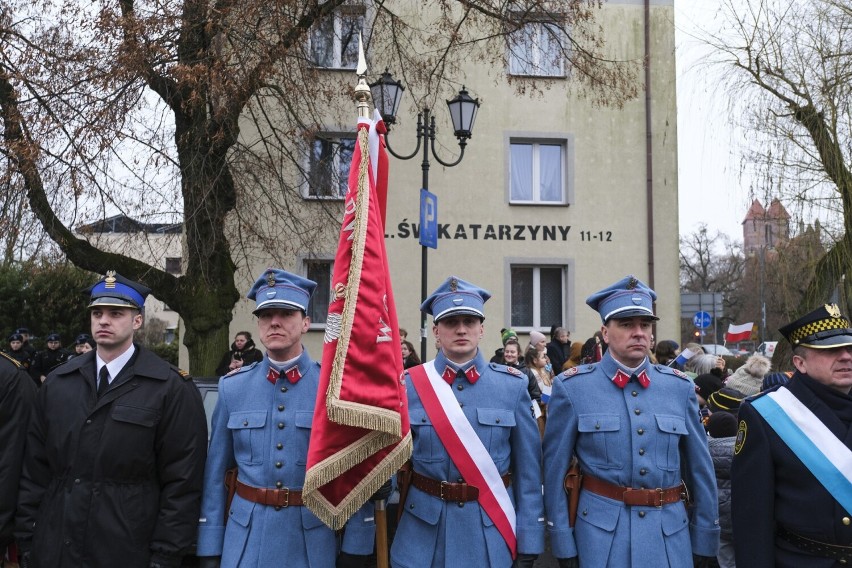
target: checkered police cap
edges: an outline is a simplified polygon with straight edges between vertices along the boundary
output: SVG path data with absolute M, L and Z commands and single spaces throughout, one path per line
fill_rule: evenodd
M 836 304 L 826 304 L 793 322 L 779 329 L 779 331 L 794 347 L 801 346 L 820 349 L 825 349 L 852 345 L 852 331 L 849 320 L 841 314 Z

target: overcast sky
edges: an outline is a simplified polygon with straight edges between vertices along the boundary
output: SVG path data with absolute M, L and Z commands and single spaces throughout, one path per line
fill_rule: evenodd
M 703 30 L 717 30 L 720 25 L 719 6 L 722 0 L 675 0 L 678 125 L 679 185 L 679 226 L 681 235 L 691 234 L 702 221 L 712 231 L 720 231 L 742 242 L 742 222 L 751 202 L 748 197 L 748 181 L 742 181 L 738 173 L 740 157 L 736 153 L 733 129 L 727 121 L 727 93 L 720 89 L 713 73 L 701 64 L 708 58 L 709 50 L 696 36 Z

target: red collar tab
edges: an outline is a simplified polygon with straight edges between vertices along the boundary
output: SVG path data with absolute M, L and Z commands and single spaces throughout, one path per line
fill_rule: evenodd
M 461 371 L 472 385 L 480 378 L 480 374 L 474 363 L 467 370 Z M 452 385 L 459 371 L 448 365 L 442 374 L 442 378 L 449 384 Z
M 270 383 L 275 384 L 280 375 L 280 372 L 276 369 L 272 367 L 270 367 L 268 371 L 267 378 L 267 379 Z
M 645 370 L 643 370 L 638 374 L 637 379 L 638 381 L 643 388 L 648 388 L 651 382 Z
M 631 376 L 619 368 L 611 379 L 614 384 L 623 390 L 630 380 Z M 650 379 L 647 374 L 647 373 L 644 369 L 636 376 L 639 383 L 643 388 L 647 388 L 650 384 Z
M 298 365 L 284 371 L 284 373 L 291 384 L 296 384 L 302 376 Z

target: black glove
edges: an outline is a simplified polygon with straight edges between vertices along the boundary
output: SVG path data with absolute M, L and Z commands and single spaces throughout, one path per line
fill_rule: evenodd
M 20 551 L 18 559 L 20 568 L 30 568 L 31 564 L 31 551 L 27 550 L 25 551 Z
M 203 557 L 199 557 L 199 568 L 220 568 L 221 556 L 205 556 Z
M 718 566 L 716 561 L 716 557 L 701 556 L 699 555 L 693 554 L 693 564 L 694 568 L 714 568 Z
M 558 559 L 559 568 L 579 568 L 579 561 L 578 557 L 573 557 L 565 559 L 563 558 Z
M 392 487 L 391 480 L 389 479 L 368 499 L 373 502 L 387 500 L 390 496 L 392 492 Z
M 347 553 L 341 551 L 336 562 L 336 568 L 365 568 L 370 557 L 369 555 L 356 555 Z
M 538 557 L 538 554 L 523 554 L 519 553 L 515 562 L 512 568 L 533 568 L 535 562 Z

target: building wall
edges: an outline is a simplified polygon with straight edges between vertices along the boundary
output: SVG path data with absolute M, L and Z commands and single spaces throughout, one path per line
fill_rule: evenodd
M 600 328 L 599 316 L 585 305 L 585 297 L 629 273 L 653 285 L 659 294 L 657 339 L 679 337 L 677 149 L 674 43 L 674 13 L 672 0 L 651 1 L 651 72 L 653 240 L 649 244 L 644 90 L 621 109 L 597 107 L 577 96 L 570 80 L 552 80 L 541 97 L 518 97 L 513 86 L 495 80 L 490 70 L 466 65 L 461 81 L 483 102 L 462 164 L 449 170 L 432 160 L 429 189 L 439 197 L 438 222 L 449 226 L 437 249 L 428 252 L 428 287 L 430 291 L 452 274 L 488 289 L 493 296 L 486 306 L 484 350 L 489 354 L 500 345 L 499 329 L 509 326 L 510 263 L 560 263 L 567 267 L 564 322 L 543 321 L 539 329 L 547 333 L 551 323 L 564 323 L 572 332 L 572 340 L 583 340 Z M 403 161 L 391 157 L 386 239 L 400 326 L 406 329 L 416 345 L 420 318 L 421 249 L 412 232 L 419 219 L 420 159 Z M 509 205 L 508 200 L 508 140 L 521 135 L 566 139 L 569 151 L 569 205 L 560 206 Z M 643 2 L 635 0 L 606 1 L 599 19 L 615 57 L 635 61 L 644 58 Z M 390 143 L 398 152 L 409 153 L 414 147 L 415 116 L 408 114 L 391 130 Z M 437 109 L 439 154 L 446 160 L 456 157 L 457 148 L 444 104 Z M 241 329 L 256 330 L 251 303 L 241 299 L 235 310 L 231 334 Z M 237 276 L 238 287 L 245 291 L 269 262 L 259 262 Z M 321 357 L 322 329 L 310 331 L 304 342 L 315 359 Z M 333 258 L 338 227 L 330 227 L 324 257 Z M 286 269 L 305 274 L 302 260 L 297 253 Z M 377 54 L 371 55 L 374 68 L 385 68 Z M 354 72 L 340 77 L 355 84 Z M 433 342 L 430 338 L 427 356 L 434 356 Z M 648 251 L 653 247 L 653 265 Z

